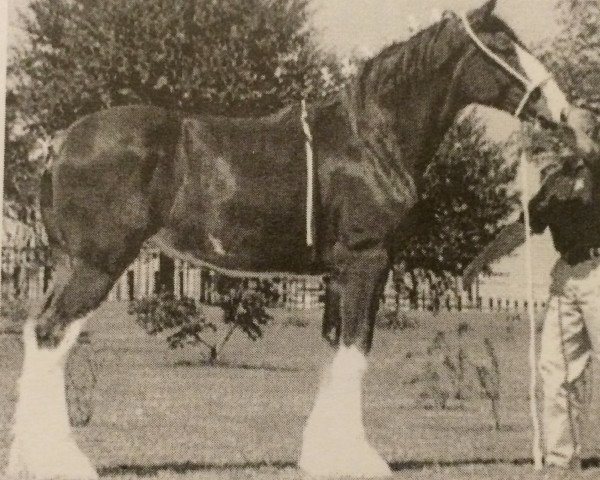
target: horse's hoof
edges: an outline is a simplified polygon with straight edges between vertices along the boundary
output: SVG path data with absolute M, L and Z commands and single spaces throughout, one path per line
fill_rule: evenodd
M 304 444 L 298 467 L 311 477 L 322 478 L 348 477 L 353 478 L 383 478 L 391 475 L 390 467 L 384 459 L 379 455 L 375 449 L 364 440 L 354 444 L 348 443 L 332 448 L 312 448 L 309 444 Z
M 98 474 L 87 457 L 82 453 L 74 442 L 64 440 L 48 446 L 45 450 L 39 448 L 39 444 L 35 449 L 29 448 L 18 441 L 13 442 L 10 452 L 8 465 L 4 475 L 8 480 L 98 480 Z
M 392 473 L 387 463 L 380 458 L 375 459 L 369 459 L 363 462 L 360 461 L 351 463 L 339 464 L 335 460 L 329 464 L 327 460 L 312 463 L 303 459 L 299 465 L 300 469 L 307 474 L 309 478 L 321 479 L 326 478 L 356 478 L 373 479 L 389 477 Z
M 9 464 L 5 472 L 4 478 L 8 480 L 99 480 L 99 476 L 91 465 L 75 465 L 72 461 L 57 465 L 53 461 L 51 465 L 42 465 L 41 462 L 36 462 L 29 465 L 19 465 Z

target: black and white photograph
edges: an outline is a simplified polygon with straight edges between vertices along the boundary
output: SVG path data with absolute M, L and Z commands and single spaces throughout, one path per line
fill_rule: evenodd
M 0 331 L 0 480 L 333 480 L 352 479 L 439 480 L 572 480 L 600 478 L 600 163 L 600 0 L 0 0 L 0 197 L 2 205 Z

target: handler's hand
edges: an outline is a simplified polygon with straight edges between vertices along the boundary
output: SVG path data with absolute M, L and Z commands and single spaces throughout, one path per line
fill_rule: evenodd
M 492 242 L 486 246 L 483 250 L 463 271 L 463 288 L 469 289 L 474 280 L 483 270 L 486 266 L 503 257 L 509 254 L 520 245 L 524 243 L 525 238 L 523 225 L 519 220 L 506 226 Z

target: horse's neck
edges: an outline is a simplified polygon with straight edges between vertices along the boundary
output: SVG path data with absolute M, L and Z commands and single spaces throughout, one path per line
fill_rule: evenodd
M 426 105 L 422 98 L 417 101 L 409 101 L 395 109 L 388 109 L 367 100 L 363 112 L 355 115 L 360 118 L 359 127 L 359 137 L 368 144 L 385 145 L 388 161 L 400 164 L 402 168 L 411 173 L 417 183 L 435 154 L 451 122 L 440 116 L 449 114 L 453 117 L 457 113 L 458 108 L 450 110 L 438 102 L 432 97 L 430 104 Z
M 469 103 L 459 94 L 460 78 L 456 73 L 469 40 L 465 35 L 456 38 L 454 30 L 447 32 L 447 42 L 439 41 L 434 43 L 432 48 L 440 49 L 425 69 L 407 69 L 406 63 L 414 58 L 401 53 L 389 55 L 372 61 L 367 68 L 363 70 L 353 87 L 355 99 L 352 105 L 358 118 L 361 135 L 367 138 L 380 136 L 384 136 L 395 144 L 394 151 L 397 158 L 418 179 L 431 161 L 443 138 L 459 111 Z M 395 80 L 402 71 L 406 72 L 404 78 L 399 81 Z
M 368 150 L 368 154 L 363 156 L 363 160 L 376 162 L 387 170 L 392 171 L 403 177 L 410 176 L 418 189 L 421 182 L 424 171 L 432 159 L 450 123 L 441 115 L 454 115 L 461 106 L 450 106 L 440 99 L 439 90 L 433 87 L 429 91 L 417 92 L 414 97 L 401 99 L 399 106 L 393 101 L 388 104 L 382 104 L 381 99 L 374 96 L 363 96 L 354 83 L 342 90 L 336 100 L 317 110 L 317 140 L 324 139 L 327 143 L 331 142 L 333 137 L 343 138 L 344 144 L 357 144 Z M 444 84 L 442 79 L 438 84 Z

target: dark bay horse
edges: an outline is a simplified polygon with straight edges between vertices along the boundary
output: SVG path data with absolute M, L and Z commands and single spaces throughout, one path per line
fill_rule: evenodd
M 463 107 L 475 103 L 555 124 L 568 122 L 569 105 L 556 84 L 505 23 L 494 15 L 495 1 L 490 1 L 464 18 L 451 14 L 405 42 L 391 45 L 366 63 L 351 86 L 332 101 L 308 106 L 306 120 L 311 130 L 315 164 L 314 215 L 315 245 L 306 246 L 306 137 L 298 104 L 264 118 L 240 119 L 199 115 L 188 117 L 159 108 L 138 106 L 112 108 L 83 118 L 68 129 L 56 159 L 42 181 L 41 201 L 46 230 L 57 260 L 54 284 L 39 313 L 24 327 L 25 355 L 8 469 L 9 476 L 45 479 L 56 477 L 82 480 L 96 478 L 96 471 L 74 442 L 69 427 L 63 388 L 65 360 L 87 317 L 97 308 L 146 240 L 151 239 L 169 255 L 187 254 L 220 268 L 253 271 L 328 272 L 331 278 L 327 291 L 323 334 L 337 343 L 336 355 L 323 380 L 304 433 L 300 467 L 312 475 L 376 476 L 389 474 L 388 465 L 367 442 L 362 420 L 361 389 L 379 299 L 393 254 L 394 239 L 411 229 L 410 213 L 418 195 L 422 174 L 452 122 Z

